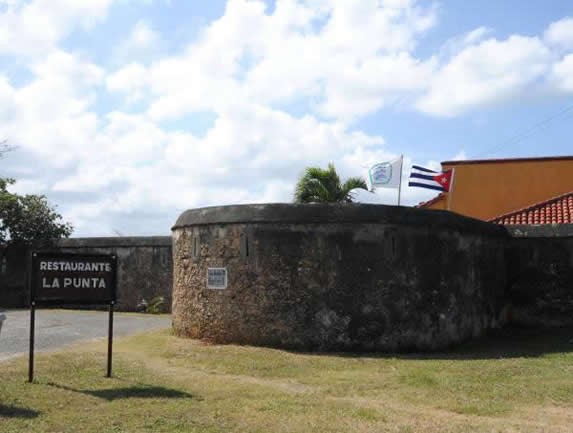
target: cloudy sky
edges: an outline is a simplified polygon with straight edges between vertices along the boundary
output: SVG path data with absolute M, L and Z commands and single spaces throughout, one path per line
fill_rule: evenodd
M 234 203 L 291 201 L 296 178 L 305 166 L 334 163 L 343 176 L 364 175 L 365 165 L 406 155 L 406 170 L 412 162 L 439 168 L 439 161 L 457 158 L 521 157 L 572 154 L 573 143 L 573 2 L 566 0 L 483 0 L 479 1 L 343 0 L 0 0 L 0 136 L 19 148 L 0 159 L 0 175 L 17 178 L 16 192 L 44 194 L 76 228 L 75 236 L 99 236 L 167 234 L 180 212 L 187 208 Z M 389 203 L 397 201 L 395 191 L 387 190 L 359 195 L 362 200 Z M 404 203 L 411 204 L 433 196 L 433 192 L 404 187 Z

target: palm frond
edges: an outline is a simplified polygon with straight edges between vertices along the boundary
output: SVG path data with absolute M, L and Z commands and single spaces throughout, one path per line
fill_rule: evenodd
M 357 189 L 361 189 L 368 190 L 366 182 L 363 178 L 357 177 L 351 177 L 346 180 L 342 186 L 342 189 L 344 197 L 344 201 L 349 202 L 353 202 L 353 194 L 352 190 Z
M 330 202 L 348 202 L 353 200 L 350 191 L 355 188 L 362 188 L 367 189 L 366 183 L 363 179 L 355 177 L 349 179 L 342 185 L 339 177 L 336 171 L 334 164 L 329 163 L 326 169 L 318 167 L 308 167 L 299 178 L 295 190 L 294 199 L 295 203 Z

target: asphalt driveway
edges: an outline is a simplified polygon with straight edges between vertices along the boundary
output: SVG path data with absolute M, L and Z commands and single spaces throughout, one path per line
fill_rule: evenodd
M 55 310 L 36 310 L 35 351 L 42 351 L 56 350 L 76 342 L 108 337 L 108 313 L 97 311 Z M 0 361 L 16 356 L 28 353 L 30 315 L 28 310 L 14 310 L 2 312 L 7 318 L 0 332 Z M 114 336 L 123 336 L 156 329 L 167 328 L 171 326 L 171 318 L 165 315 L 161 316 L 126 313 L 114 313 Z

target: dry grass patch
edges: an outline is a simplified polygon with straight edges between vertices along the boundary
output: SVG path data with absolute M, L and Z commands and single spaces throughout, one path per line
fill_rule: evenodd
M 26 384 L 26 359 L 15 359 L 0 364 L 0 432 L 11 432 L 350 432 L 570 432 L 573 419 L 573 350 L 568 329 L 559 333 L 543 334 L 509 332 L 465 345 L 455 351 L 443 354 L 390 356 L 339 354 L 305 354 L 262 348 L 210 345 L 171 336 L 166 330 L 117 340 L 113 379 L 105 379 L 105 342 L 84 344 L 60 353 L 38 355 L 36 384 Z

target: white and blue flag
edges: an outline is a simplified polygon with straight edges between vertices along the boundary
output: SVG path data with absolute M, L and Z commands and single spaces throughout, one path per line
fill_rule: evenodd
M 401 157 L 392 161 L 378 163 L 370 167 L 369 172 L 369 179 L 372 188 L 378 187 L 385 188 L 399 188 L 401 179 L 403 158 Z

